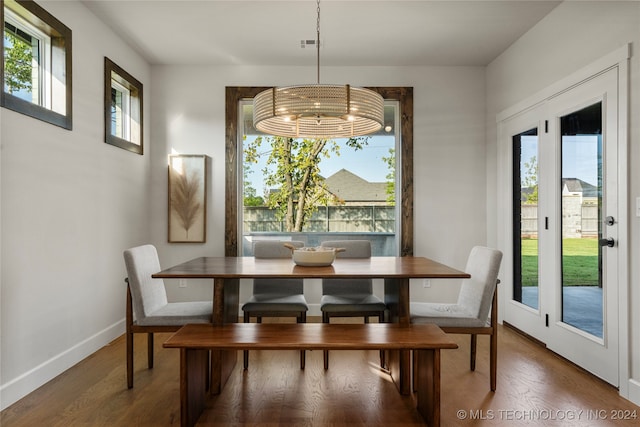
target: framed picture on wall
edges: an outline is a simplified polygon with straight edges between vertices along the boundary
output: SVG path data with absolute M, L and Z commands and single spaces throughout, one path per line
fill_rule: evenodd
M 206 239 L 206 220 L 208 161 L 207 155 L 171 155 L 169 159 L 168 178 L 168 243 L 204 243 Z

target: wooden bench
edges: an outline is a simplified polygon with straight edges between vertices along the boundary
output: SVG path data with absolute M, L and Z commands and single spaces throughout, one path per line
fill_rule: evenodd
M 180 348 L 180 376 L 181 426 L 194 426 L 204 409 L 207 390 L 208 351 L 214 350 L 414 350 L 417 357 L 416 387 L 417 397 L 417 409 L 430 427 L 440 426 L 440 349 L 453 349 L 458 347 L 440 328 L 431 324 L 403 326 L 396 324 L 320 324 L 316 323 L 296 324 L 268 323 L 264 324 L 250 323 L 234 323 L 221 325 L 203 324 L 193 324 L 184 326 L 164 343 L 165 348 Z

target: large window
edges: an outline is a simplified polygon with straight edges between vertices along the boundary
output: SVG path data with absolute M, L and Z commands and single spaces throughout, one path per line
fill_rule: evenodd
M 258 180 L 266 183 L 260 190 L 251 184 L 251 176 L 257 171 L 245 168 L 247 143 L 259 136 L 252 133 L 250 106 L 252 97 L 266 88 L 228 87 L 226 91 L 226 153 L 226 224 L 225 229 L 226 255 L 235 256 L 244 254 L 245 235 L 252 233 L 303 233 L 307 239 L 307 244 L 314 245 L 320 234 L 333 231 L 351 233 L 372 233 L 374 227 L 381 227 L 377 232 L 392 235 L 393 245 L 376 255 L 413 255 L 413 188 L 412 184 L 413 148 L 412 121 L 413 115 L 412 88 L 372 88 L 380 93 L 386 101 L 385 115 L 389 114 L 392 118 L 391 128 L 388 133 L 393 135 L 391 145 L 381 149 L 386 151 L 383 155 L 392 166 L 382 160 L 378 166 L 368 162 L 369 169 L 377 167 L 385 173 L 385 180 L 373 179 L 374 184 L 384 184 L 384 200 L 379 200 L 379 209 L 370 203 L 366 215 L 361 206 L 347 205 L 345 198 L 331 192 L 330 199 L 337 195 L 337 203 L 323 203 L 318 210 L 311 215 L 302 229 L 278 231 L 287 226 L 283 218 L 271 213 L 264 213 L 267 218 L 254 215 L 254 224 L 248 225 L 244 215 L 250 198 L 263 199 L 258 205 L 278 189 L 278 185 L 269 184 L 263 176 Z M 345 177 L 366 184 L 371 183 L 369 179 L 358 179 L 357 173 L 351 174 L 349 170 L 354 168 L 354 162 L 348 160 L 336 170 L 321 173 L 323 179 L 329 178 L 338 172 L 338 178 Z M 379 136 L 373 136 L 368 142 L 371 149 L 378 149 L 377 137 L 389 137 L 384 129 Z M 345 212 L 350 210 L 362 215 L 360 222 Z M 265 231 L 254 230 L 257 222 L 266 227 Z M 390 181 L 393 188 L 390 197 L 386 189 Z M 269 145 L 259 149 L 267 152 Z M 395 175 L 391 182 L 386 176 Z M 346 230 L 345 225 L 357 229 Z
M 143 84 L 108 58 L 105 57 L 105 73 L 104 77 L 105 91 L 104 107 L 105 113 L 105 142 L 138 154 L 143 154 Z
M 379 256 L 397 256 L 397 238 L 399 234 L 395 201 L 397 189 L 396 178 L 397 149 L 400 143 L 398 101 L 385 101 L 385 123 L 381 130 L 365 137 L 324 139 L 276 137 L 264 134 L 253 127 L 253 106 L 251 100 L 243 100 L 240 109 L 241 118 L 242 152 L 238 166 L 242 171 L 242 178 L 240 202 L 242 255 L 251 255 L 252 241 L 266 239 L 295 239 L 305 241 L 306 246 L 317 246 L 327 238 L 366 239 L 371 241 L 373 254 Z
M 72 129 L 71 86 L 71 30 L 52 16 L 33 1 L 3 0 L 1 9 L 4 32 L 2 42 L 3 57 L 2 68 L 3 89 L 1 100 L 2 106 L 67 129 Z

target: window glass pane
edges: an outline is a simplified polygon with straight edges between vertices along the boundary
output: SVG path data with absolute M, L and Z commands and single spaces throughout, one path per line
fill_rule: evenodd
M 295 232 L 296 240 L 303 240 L 307 246 L 317 246 L 323 240 L 342 238 L 359 238 L 371 240 L 374 255 L 396 255 L 396 155 L 395 114 L 398 106 L 393 102 L 385 106 L 385 116 L 391 117 L 391 124 L 377 134 L 358 139 L 312 140 L 278 138 L 261 134 L 252 127 L 252 105 L 248 102 L 242 105 L 243 141 L 242 210 L 243 222 L 243 255 L 250 255 L 253 238 L 272 238 L 289 239 Z
M 603 318 L 602 249 L 598 241 L 603 237 L 602 222 L 603 164 L 602 151 L 602 103 L 598 103 L 561 118 L 562 178 L 561 182 L 562 230 L 562 321 L 597 337 L 603 338 Z
M 111 135 L 130 141 L 131 137 L 130 131 L 132 118 L 130 113 L 131 109 L 131 98 L 130 91 L 120 84 L 113 80 L 112 79 L 111 96 Z
M 538 135 L 537 128 L 513 136 L 513 163 L 514 167 L 513 182 L 514 240 L 514 264 L 513 299 L 534 309 L 539 308 L 538 275 L 538 213 Z
M 119 91 L 112 87 L 112 93 L 111 100 L 112 98 L 111 109 L 111 134 L 122 138 L 122 92 Z
M 4 91 L 25 101 L 38 103 L 39 98 L 38 93 L 38 75 L 39 77 L 38 65 L 40 61 L 39 52 L 40 41 L 22 30 L 5 21 L 4 42 Z

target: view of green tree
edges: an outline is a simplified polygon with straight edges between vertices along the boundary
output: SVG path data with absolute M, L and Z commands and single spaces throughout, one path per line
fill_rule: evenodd
M 31 45 L 15 35 L 7 31 L 4 34 L 5 39 L 4 60 L 4 82 L 6 90 L 10 93 L 13 93 L 22 90 L 32 91 L 32 69 L 33 51 Z
M 529 161 L 524 163 L 524 168 L 525 174 L 522 180 L 522 188 L 532 189 L 524 195 L 526 196 L 525 204 L 538 204 L 538 164 L 536 156 L 532 156 Z
M 321 206 L 330 203 L 339 203 L 340 201 L 326 190 L 324 179 L 320 174 L 319 164 L 323 158 L 328 158 L 332 155 L 340 155 L 340 148 L 336 141 L 328 139 L 298 139 L 270 136 L 260 136 L 244 148 L 244 161 L 248 163 L 257 163 L 261 155 L 268 155 L 267 164 L 264 170 L 266 188 L 277 189 L 266 195 L 266 205 L 277 210 L 278 218 L 284 220 L 286 232 L 301 232 L 308 218 Z M 368 137 L 357 137 L 348 139 L 345 145 L 355 150 L 361 149 L 368 144 Z M 258 152 L 263 145 L 270 147 L 266 152 Z
M 257 195 L 256 189 L 252 186 L 249 179 L 249 175 L 254 172 L 250 168 L 247 161 L 245 160 L 243 168 L 243 200 L 244 206 L 264 206 L 265 202 L 263 197 Z
M 389 157 L 382 157 L 382 159 L 387 165 L 389 169 L 389 173 L 385 177 L 387 180 L 385 193 L 386 192 L 387 197 L 386 202 L 391 206 L 395 206 L 395 196 L 396 162 L 395 149 L 390 147 L 389 152 Z

